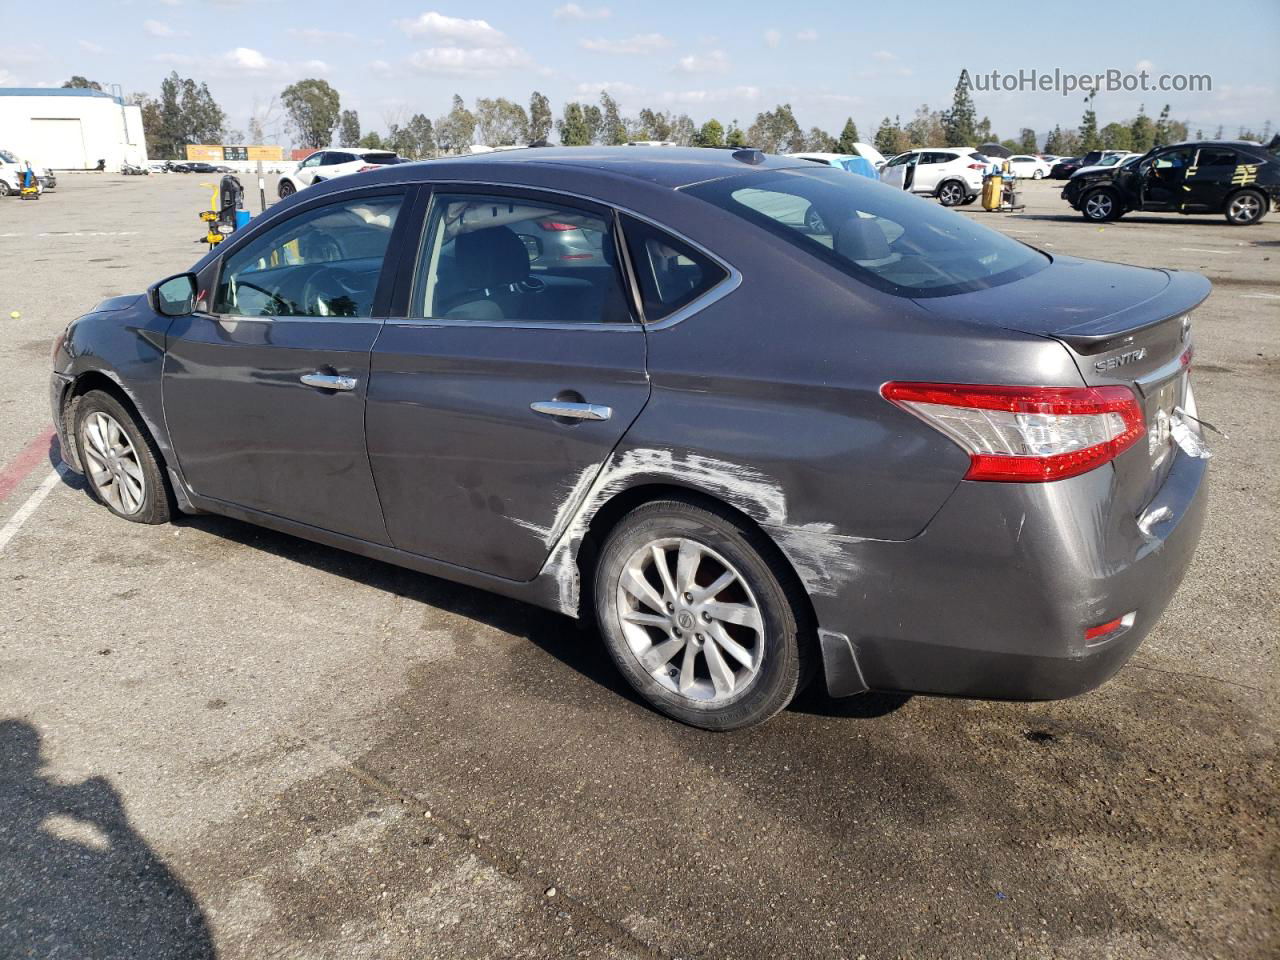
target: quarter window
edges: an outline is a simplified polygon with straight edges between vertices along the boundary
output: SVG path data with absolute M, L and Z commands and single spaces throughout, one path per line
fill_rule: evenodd
M 402 200 L 398 195 L 365 197 L 307 210 L 266 231 L 229 255 L 223 264 L 215 302 L 215 313 L 236 316 L 370 317 L 384 259 Z
M 433 198 L 415 279 L 412 315 L 417 317 L 477 321 L 517 321 L 560 324 L 626 323 L 633 320 L 618 269 L 612 218 L 593 211 L 534 198 L 439 193 Z
M 646 322 L 658 321 L 681 309 L 710 290 L 727 277 L 727 270 L 686 243 L 651 225 L 630 217 L 625 217 L 625 233 L 630 257 L 640 290 Z

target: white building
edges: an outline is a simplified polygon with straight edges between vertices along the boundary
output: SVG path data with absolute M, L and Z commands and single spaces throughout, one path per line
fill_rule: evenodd
M 94 169 L 101 158 L 109 171 L 118 171 L 123 163 L 145 164 L 147 156 L 140 106 L 126 104 L 121 98 L 105 92 L 89 89 L 0 87 L 0 147 L 35 165 L 61 170 Z

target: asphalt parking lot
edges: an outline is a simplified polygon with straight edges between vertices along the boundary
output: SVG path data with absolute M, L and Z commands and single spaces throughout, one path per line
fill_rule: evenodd
M 1264 958 L 1280 949 L 1276 743 L 1280 488 L 1280 213 L 1252 228 L 1230 228 L 1221 217 L 1130 216 L 1102 228 L 1085 222 L 1058 198 L 1059 182 L 1027 183 L 1022 214 L 963 213 L 1052 252 L 1205 272 L 1216 291 L 1197 315 L 1196 393 L 1201 413 L 1231 437 L 1213 442 L 1211 517 L 1186 583 L 1136 658 L 1104 688 L 1067 702 L 1024 704 L 878 695 L 832 702 L 815 687 L 765 726 L 725 735 L 685 728 L 642 706 L 611 668 L 592 631 L 551 613 L 218 517 L 193 517 L 161 528 L 122 523 L 94 504 L 74 475 L 51 480 L 47 386 L 51 342 L 67 321 L 107 296 L 132 292 L 195 261 L 209 177 L 68 175 L 41 201 L 0 200 L 0 563 L 0 957 L 292 958 L 547 957 L 867 957 Z

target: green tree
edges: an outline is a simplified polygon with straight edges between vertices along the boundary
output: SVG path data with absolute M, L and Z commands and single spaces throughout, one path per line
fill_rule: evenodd
M 1130 137 L 1131 149 L 1136 152 L 1145 153 L 1151 149 L 1155 142 L 1155 126 L 1145 111 L 1145 106 L 1141 105 L 1137 115 L 1130 124 Z
M 161 82 L 161 94 L 158 100 L 152 100 L 144 94 L 135 94 L 133 100 L 142 107 L 144 130 L 149 155 L 160 158 L 184 158 L 187 144 L 219 144 L 225 137 L 226 115 L 213 98 L 205 83 L 197 84 L 191 78 L 182 78 L 174 71 Z
M 1132 147 L 1132 135 L 1131 128 L 1128 124 L 1117 122 L 1112 122 L 1103 127 L 1100 132 L 1101 148 L 1108 149 L 1130 151 Z
M 548 97 L 535 90 L 531 95 L 529 111 L 529 131 L 528 135 L 530 144 L 545 143 L 550 134 L 553 123 L 553 117 Z
M 805 138 L 805 150 L 813 152 L 828 153 L 836 153 L 837 139 L 817 126 L 811 128 Z
M 900 124 L 900 119 L 896 117 L 892 120 L 886 116 L 877 131 L 875 142 L 876 149 L 887 157 L 895 156 L 911 148 L 910 142 L 907 134 Z
M 594 104 L 584 104 L 583 109 L 583 119 L 587 129 L 590 143 L 598 143 L 602 140 L 604 120 L 600 107 Z
M 1078 136 L 1072 131 L 1063 131 L 1060 126 L 1055 126 L 1054 130 L 1047 136 L 1045 144 L 1045 153 L 1061 156 L 1074 156 L 1080 152 Z
M 951 108 L 943 117 L 943 124 L 946 141 L 945 146 L 972 146 L 978 142 L 976 130 L 976 112 L 970 91 L 971 82 L 967 70 L 962 70 L 955 88 Z
M 790 104 L 779 104 L 773 110 L 759 113 L 747 133 L 747 138 L 751 145 L 764 152 L 771 153 L 799 152 L 805 150 L 805 138 L 804 133 L 795 118 Z
M 1094 93 L 1085 98 L 1086 107 L 1079 130 L 1080 145 L 1083 150 L 1088 151 L 1096 150 L 1101 148 L 1101 139 L 1098 132 L 1097 117 L 1092 105 Z
M 736 149 L 748 146 L 749 144 L 745 131 L 742 130 L 736 118 L 731 121 L 730 126 L 726 134 L 725 141 L 726 146 L 731 147 Z
M 947 136 L 945 127 L 943 114 L 938 111 L 931 111 L 927 104 L 922 104 L 916 111 L 915 115 L 907 125 L 905 131 L 912 147 L 919 147 L 938 146 L 943 144 Z
M 659 112 L 646 108 L 639 111 L 638 118 L 638 139 L 660 141 L 670 141 L 672 130 L 671 119 L 669 113 Z
M 600 95 L 600 106 L 602 118 L 601 141 L 607 145 L 621 145 L 626 143 L 628 139 L 626 125 L 623 120 L 616 100 L 607 91 L 602 91 Z
M 686 114 L 681 113 L 673 120 L 671 126 L 671 140 L 680 146 L 693 146 L 697 136 L 697 129 L 692 119 Z
M 413 158 L 420 159 L 431 157 L 436 154 L 436 146 L 435 135 L 432 121 L 419 113 L 412 116 L 405 128 L 407 141 Z
M 437 120 L 435 126 L 435 137 L 438 148 L 443 153 L 459 153 L 472 144 L 477 122 L 476 116 L 468 110 L 461 96 L 454 94 L 452 101 L 452 106 L 449 114 Z
M 353 110 L 345 110 L 341 112 L 339 123 L 339 146 L 352 147 L 358 146 L 361 139 L 360 125 L 357 112 Z
M 1037 153 L 1037 139 L 1035 131 L 1030 128 L 1022 128 L 1019 135 L 1018 152 L 1032 154 Z
M 510 100 L 501 97 L 494 99 L 481 98 L 476 101 L 476 130 L 481 143 L 493 147 L 528 142 L 530 123 L 529 117 L 522 106 Z
M 856 125 L 851 117 L 846 120 L 837 143 L 836 151 L 842 154 L 846 154 L 853 155 L 856 151 L 856 145 L 859 141 L 858 131 Z
M 82 76 L 74 75 L 67 81 L 62 84 L 62 88 L 83 89 L 90 89 L 98 91 L 102 90 L 101 84 L 96 81 L 91 81 Z
M 363 148 L 377 150 L 384 149 L 384 144 L 381 136 L 375 131 L 370 131 L 363 136 L 357 145 Z
M 1170 109 L 1170 105 L 1166 104 L 1162 109 L 1155 124 L 1154 143 L 1155 146 L 1163 146 L 1173 142 L 1170 137 L 1170 123 L 1169 119 Z
M 292 126 L 303 146 L 317 149 L 327 146 L 331 141 L 340 116 L 340 98 L 338 92 L 324 79 L 307 78 L 290 85 L 281 93 L 281 99 Z
M 718 120 L 712 118 L 705 122 L 698 132 L 695 143 L 701 147 L 722 147 L 725 142 L 725 130 Z
M 561 119 L 557 123 L 557 130 L 561 144 L 565 146 L 582 146 L 591 143 L 590 131 L 585 118 L 582 104 L 577 102 L 571 102 L 564 105 Z

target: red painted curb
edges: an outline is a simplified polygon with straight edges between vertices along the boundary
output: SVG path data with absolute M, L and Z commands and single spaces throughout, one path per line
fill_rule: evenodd
M 40 434 L 30 441 L 14 459 L 0 470 L 0 501 L 6 500 L 40 464 L 49 462 L 50 445 L 54 435 L 54 429 L 51 424 Z

